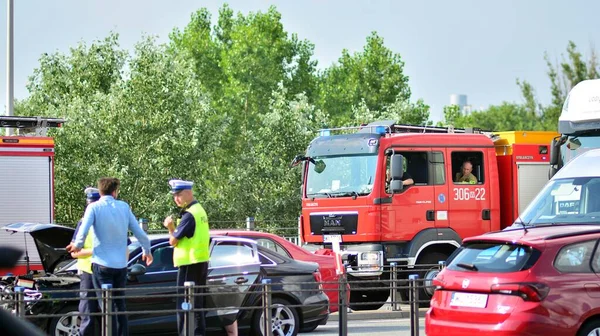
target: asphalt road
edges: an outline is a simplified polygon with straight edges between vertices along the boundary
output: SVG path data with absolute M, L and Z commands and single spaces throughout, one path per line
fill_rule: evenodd
M 348 335 L 390 336 L 410 336 L 410 319 L 404 318 L 398 319 L 377 319 L 355 320 L 348 320 Z M 319 326 L 315 331 L 301 335 L 311 336 L 328 335 L 339 335 L 338 321 L 330 321 L 325 325 Z M 420 318 L 419 323 L 419 336 L 425 335 L 424 328 L 424 318 Z

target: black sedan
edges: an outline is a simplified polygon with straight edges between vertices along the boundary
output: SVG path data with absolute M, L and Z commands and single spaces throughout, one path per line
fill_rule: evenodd
M 237 319 L 240 332 L 262 335 L 261 319 L 262 309 L 238 309 L 246 307 L 256 307 L 261 305 L 261 279 L 271 279 L 273 295 L 272 323 L 274 334 L 293 336 L 307 327 L 326 323 L 329 315 L 329 302 L 318 281 L 320 277 L 317 264 L 290 259 L 257 245 L 253 240 L 234 237 L 212 236 L 208 283 L 210 295 L 206 299 L 207 308 L 206 317 L 207 329 L 212 334 L 224 333 L 223 320 Z M 53 301 L 37 301 L 47 289 L 79 289 L 79 279 L 76 273 L 75 263 L 63 248 L 71 241 L 74 229 L 52 224 L 15 223 L 4 228 L 16 232 L 25 232 L 33 236 L 46 273 L 29 276 L 3 277 L 0 281 L 0 291 L 7 292 L 17 285 L 28 288 L 26 294 L 27 303 L 26 310 L 27 315 L 58 314 L 56 318 L 33 318 L 30 320 L 52 336 L 73 335 L 78 331 L 77 300 L 69 301 L 64 299 L 79 297 L 77 292 L 52 294 Z M 130 334 L 176 334 L 176 313 L 160 313 L 161 310 L 175 310 L 175 290 L 177 270 L 173 265 L 173 251 L 165 235 L 150 235 L 154 262 L 146 267 L 141 258 L 141 248 L 135 240 L 129 246 L 130 258 L 128 268 L 128 288 L 127 311 L 146 313 L 129 315 Z

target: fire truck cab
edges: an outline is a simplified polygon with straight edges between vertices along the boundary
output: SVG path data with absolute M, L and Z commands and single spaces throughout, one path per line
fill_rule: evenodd
M 309 144 L 305 155 L 298 155 L 291 166 L 303 163 L 302 213 L 299 221 L 300 235 L 305 246 L 311 249 L 330 248 L 333 243 L 339 244 L 351 288 L 351 308 L 357 310 L 376 309 L 382 306 L 389 296 L 390 263 L 396 263 L 398 270 L 397 278 L 402 281 L 407 279 L 408 274 L 417 273 L 421 279 L 433 279 L 438 273 L 437 263 L 445 260 L 461 243 L 463 238 L 497 230 L 512 224 L 521 206 L 526 206 L 548 180 L 549 144 L 556 132 L 483 132 L 477 129 L 461 129 L 397 124 L 393 121 L 379 121 L 357 127 L 325 130 Z M 433 288 L 421 290 L 420 298 L 425 300 L 432 296 Z M 464 166 L 474 176 L 461 180 Z M 407 294 L 404 290 L 399 292 L 405 300 Z M 428 265 L 421 269 L 414 265 Z

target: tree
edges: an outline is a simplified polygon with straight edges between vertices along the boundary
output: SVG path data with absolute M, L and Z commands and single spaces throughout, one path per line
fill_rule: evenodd
M 56 218 L 58 222 L 75 223 L 82 213 L 84 206 L 82 190 L 88 185 L 93 185 L 100 176 L 113 176 L 122 179 L 121 197 L 130 203 L 136 215 L 158 221 L 171 212 L 174 205 L 168 194 L 168 178 L 186 178 L 196 181 L 196 188 L 200 196 L 207 192 L 204 181 L 197 177 L 205 175 L 213 160 L 212 153 L 219 144 L 223 120 L 209 105 L 194 74 L 192 65 L 184 59 L 167 53 L 164 47 L 155 45 L 152 39 L 145 39 L 136 46 L 127 71 L 121 79 L 117 77 L 107 90 L 91 90 L 78 96 L 67 93 L 55 99 L 47 110 L 47 115 L 68 115 L 68 122 L 61 128 L 51 131 L 56 140 L 55 184 L 56 192 Z M 94 64 L 94 54 L 81 44 L 76 50 L 85 51 L 63 55 L 59 54 L 53 55 L 65 63 Z M 81 77 L 96 78 L 103 76 L 92 71 L 85 74 L 73 71 L 56 78 L 40 77 L 41 82 L 51 81 L 59 85 L 81 82 Z M 43 62 L 36 73 L 51 74 L 65 68 L 56 62 Z M 31 115 L 39 115 L 38 101 L 32 99 L 23 103 L 24 111 Z M 49 89 L 47 85 L 32 86 L 32 97 L 43 97 Z M 81 55 L 88 55 L 89 60 L 77 58 Z M 212 210 L 214 203 L 206 207 Z M 94 70 L 102 73 L 101 67 Z
M 344 49 L 338 63 L 331 66 L 322 73 L 319 88 L 319 99 L 318 104 L 319 108 L 327 112 L 331 117 L 333 126 L 339 126 L 349 123 L 353 123 L 352 117 L 353 109 L 363 104 L 371 111 L 384 111 L 386 106 L 400 102 L 409 102 L 411 93 L 408 83 L 408 76 L 404 75 L 404 63 L 399 54 L 393 52 L 385 46 L 382 38 L 374 32 L 367 37 L 364 51 L 351 54 Z
M 552 99 L 550 105 L 544 106 L 537 101 L 533 87 L 527 82 L 517 80 L 517 84 L 520 86 L 525 102 L 525 104 L 530 114 L 535 114 L 542 117 L 543 121 L 540 128 L 550 130 L 556 130 L 563 104 L 569 92 L 575 85 L 584 80 L 600 78 L 600 70 L 596 50 L 592 48 L 588 59 L 584 61 L 584 56 L 578 51 L 574 41 L 569 41 L 567 48 L 567 59 L 563 56 L 561 62 L 551 62 L 547 52 L 544 56 L 548 69 L 548 74 L 550 81 L 550 90 Z

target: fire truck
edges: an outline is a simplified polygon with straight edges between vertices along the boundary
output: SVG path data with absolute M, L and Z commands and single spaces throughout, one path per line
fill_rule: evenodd
M 595 148 L 600 148 L 600 79 L 594 79 L 590 80 L 585 80 L 575 85 L 570 91 L 563 105 L 558 124 L 558 130 L 561 135 L 552 140 L 550 168 L 549 176 L 552 176 L 565 164 L 576 156 L 588 150 Z
M 65 121 L 61 119 L 36 117 L 0 116 L 0 128 L 12 128 L 17 130 L 18 135 L 12 136 L 0 136 L 0 174 L 2 181 L 0 185 L 0 246 L 14 246 L 25 252 L 16 268 L 0 270 L 0 276 L 8 273 L 19 274 L 25 274 L 42 269 L 41 260 L 36 249 L 32 238 L 26 234 L 17 234 L 6 231 L 1 228 L 9 223 L 22 222 L 31 222 L 54 223 L 54 140 L 46 135 L 48 128 L 53 127 L 60 127 Z
M 417 273 L 422 280 L 431 281 L 439 272 L 438 261 L 444 261 L 459 246 L 465 237 L 476 235 L 510 226 L 517 217 L 549 179 L 550 143 L 559 133 L 523 131 L 486 132 L 479 129 L 407 125 L 385 120 L 359 126 L 321 130 L 320 135 L 311 141 L 305 154 L 296 156 L 290 166 L 302 166 L 302 211 L 299 221 L 299 234 L 305 247 L 315 250 L 337 246 L 344 261 L 351 289 L 351 308 L 357 310 L 377 309 L 383 305 L 389 296 L 390 263 L 395 262 L 399 270 L 397 277 L 400 286 L 405 286 L 408 274 Z M 469 183 L 455 183 L 464 162 L 469 162 L 476 180 Z M 422 288 L 419 298 L 426 301 L 431 297 L 433 289 Z M 407 300 L 407 290 L 400 290 L 401 299 Z M 414 183 L 406 185 L 403 180 L 409 177 Z M 414 266 L 424 264 L 433 266 L 421 269 Z

